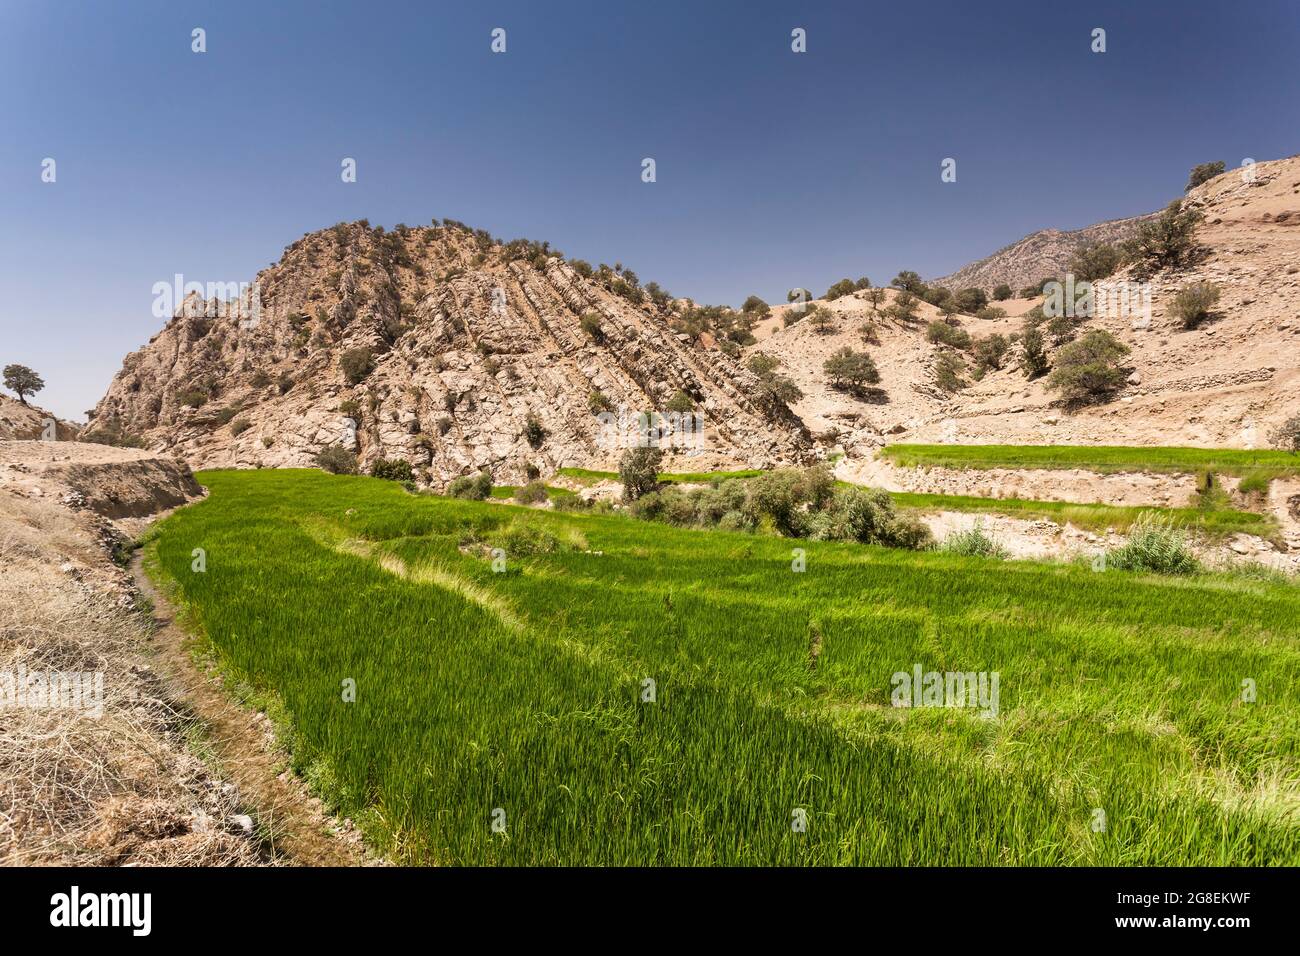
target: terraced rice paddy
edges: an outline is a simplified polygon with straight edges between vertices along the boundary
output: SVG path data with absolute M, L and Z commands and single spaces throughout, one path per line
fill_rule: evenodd
M 211 497 L 168 518 L 151 535 L 147 565 L 171 588 L 222 667 L 281 717 L 298 770 L 396 862 L 451 864 L 1295 864 L 1300 862 L 1300 592 L 1294 585 L 1211 576 L 1176 579 L 1030 562 L 1010 562 L 675 528 L 611 515 L 562 514 L 507 505 L 411 496 L 394 483 L 308 471 L 204 472 Z M 996 718 L 969 707 L 891 707 L 893 674 L 922 671 L 998 673 L 1000 694 Z M 792 571 L 792 548 L 805 549 L 806 571 Z M 192 571 L 194 548 L 205 549 L 206 572 Z
M 1300 455 L 1277 450 L 1210 449 L 1186 447 L 1125 446 L 900 444 L 890 444 L 878 453 L 898 466 L 992 469 L 1081 469 L 1101 473 L 1132 472 L 1197 473 L 1207 471 L 1243 477 L 1259 476 L 1274 477 L 1300 475 Z

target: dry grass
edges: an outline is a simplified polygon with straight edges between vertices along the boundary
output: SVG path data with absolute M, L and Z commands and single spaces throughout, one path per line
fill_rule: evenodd
M 184 744 L 185 719 L 173 709 L 160 682 L 141 654 L 145 636 L 143 619 L 126 605 L 119 575 L 98 547 L 92 522 L 50 502 L 30 501 L 0 492 L 0 671 L 103 673 L 103 711 L 97 718 L 83 709 L 0 708 L 0 861 L 8 865 L 233 865 L 257 863 L 255 842 L 233 832 L 225 821 L 237 810 L 235 793 L 220 786 Z

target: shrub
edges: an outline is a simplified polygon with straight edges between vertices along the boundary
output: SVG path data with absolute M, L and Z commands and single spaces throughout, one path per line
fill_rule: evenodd
M 611 399 L 597 388 L 589 394 L 588 405 L 589 409 L 593 415 L 597 415 L 603 412 L 613 411 L 615 407 Z
M 985 532 L 981 521 L 977 521 L 973 527 L 965 531 L 955 532 L 946 538 L 940 548 L 943 552 L 963 556 L 1005 559 L 1010 556 L 1009 551 L 996 539 Z
M 984 306 L 976 311 L 975 315 L 979 320 L 991 321 L 1003 318 L 1007 315 L 1006 310 L 993 306 Z
M 603 342 L 604 338 L 600 314 L 593 312 L 586 312 L 581 316 L 580 323 L 582 330 L 594 341 L 599 342 Z
M 264 388 L 270 385 L 272 380 L 269 374 L 263 370 L 259 370 L 250 378 L 250 383 L 253 387 L 260 388 Z
M 190 389 L 180 392 L 177 396 L 178 401 L 183 405 L 188 407 L 195 408 L 200 407 L 208 401 L 208 395 L 204 392 L 197 389 Z
M 929 323 L 926 332 L 927 341 L 965 350 L 970 348 L 972 341 L 970 335 L 959 326 L 950 325 L 942 320 L 936 320 Z
M 414 475 L 410 463 L 400 459 L 388 460 L 380 458 L 372 464 L 371 473 L 373 477 L 392 481 L 409 482 L 414 481 Z
M 910 324 L 917 319 L 916 313 L 918 306 L 918 298 L 909 292 L 904 291 L 896 295 L 892 304 L 884 310 L 882 314 L 903 324 Z
M 549 497 L 546 485 L 541 480 L 533 480 L 518 488 L 514 493 L 514 498 L 518 503 L 530 505 L 546 501 Z
M 965 313 L 974 314 L 988 304 L 988 296 L 982 288 L 971 287 L 957 291 L 955 295 L 955 300 L 959 310 Z
M 876 385 L 880 380 L 880 375 L 871 357 L 866 352 L 855 352 L 850 346 L 844 346 L 837 350 L 824 362 L 823 369 L 833 383 L 839 386 L 847 385 L 853 388 L 860 388 L 865 385 Z
M 827 291 L 824 297 L 827 301 L 831 301 L 852 293 L 856 288 L 852 280 L 845 278 L 833 284 Z
M 1028 325 L 1023 331 L 1020 342 L 1021 348 L 1020 366 L 1027 378 L 1033 379 L 1045 374 L 1050 368 L 1043 334 L 1036 326 Z
M 250 429 L 253 425 L 246 419 L 238 419 L 231 424 L 230 431 L 232 436 L 237 437 Z
M 1096 281 L 1111 276 L 1123 262 L 1123 254 L 1120 249 L 1112 245 L 1101 243 L 1091 243 L 1078 248 L 1071 260 L 1067 270 L 1079 280 Z
M 332 445 L 322 448 L 316 456 L 315 461 L 317 466 L 328 473 L 352 475 L 357 473 L 357 460 L 356 455 L 339 445 Z
M 1189 261 L 1195 249 L 1194 229 L 1203 217 L 1199 210 L 1184 208 L 1182 200 L 1173 200 L 1156 219 L 1143 222 L 1134 237 L 1124 244 L 1124 253 L 1134 264 L 1134 275 L 1143 280 L 1159 269 L 1180 267 Z
M 218 411 L 214 416 L 215 421 L 219 424 L 224 425 L 231 422 L 241 409 L 238 405 L 226 407 Z
M 1190 172 L 1188 181 L 1185 187 L 1186 192 L 1221 174 L 1225 171 L 1226 166 L 1224 161 L 1217 161 L 1195 165 Z
M 993 299 L 997 301 L 1004 301 L 1012 297 L 1013 291 L 1008 284 L 1003 283 L 996 286 L 993 291 Z
M 1172 518 L 1152 512 L 1143 512 L 1131 527 L 1127 541 L 1122 547 L 1108 551 L 1106 555 L 1106 566 L 1122 570 L 1175 574 L 1184 574 L 1196 571 L 1199 565 L 1188 547 L 1186 536 L 1176 525 Z
M 793 288 L 787 294 L 787 302 L 791 303 L 800 302 L 807 302 L 811 301 L 813 297 L 810 291 L 804 288 Z
M 106 427 L 80 435 L 78 440 L 84 442 L 118 447 L 143 449 L 148 447 L 147 443 L 141 436 L 125 432 L 115 423 Z
M 619 468 L 619 477 L 624 489 L 624 499 L 630 502 L 638 499 L 644 495 L 653 491 L 657 485 L 657 477 L 663 458 L 663 451 L 655 447 L 639 446 L 626 451 L 620 459 Z
M 907 292 L 914 296 L 921 296 L 926 290 L 926 285 L 917 272 L 909 270 L 901 270 L 890 283 L 893 287 Z
M 1010 344 L 1005 337 L 999 334 L 993 334 L 973 341 L 973 353 L 977 366 L 982 369 L 1001 369 L 1010 350 Z
M 375 359 L 371 350 L 363 347 L 347 349 L 340 358 L 340 367 L 350 384 L 355 385 L 364 380 L 373 370 L 375 366 Z
M 544 427 L 539 417 L 533 412 L 529 412 L 526 417 L 523 436 L 530 446 L 535 450 L 541 447 L 549 433 Z
M 483 470 L 472 476 L 467 475 L 458 477 L 451 482 L 447 490 L 448 495 L 455 498 L 470 500 L 485 500 L 491 495 L 492 489 L 491 475 L 487 470 Z
M 681 414 L 693 412 L 695 408 L 694 402 L 688 394 L 679 389 L 669 400 L 665 406 L 666 411 Z
M 1072 403 L 1096 400 L 1109 395 L 1123 386 L 1126 377 L 1118 362 L 1131 350 L 1105 330 L 1094 329 L 1085 334 L 1082 338 L 1063 347 L 1056 354 L 1056 367 L 1048 379 L 1049 387 L 1058 390 L 1067 401 Z
M 756 352 L 750 356 L 746 363 L 746 368 L 758 378 L 759 382 L 755 397 L 764 404 L 782 404 L 799 401 L 804 395 L 791 378 L 778 374 L 776 370 L 780 363 L 778 359 L 761 352 Z
M 808 310 L 807 316 L 810 323 L 818 333 L 825 334 L 831 331 L 831 316 L 829 310 L 821 308 L 813 307 Z
M 1274 447 L 1283 450 L 1300 453 L 1300 413 L 1290 417 L 1280 424 L 1277 428 L 1270 432 L 1269 438 Z
M 955 352 L 943 351 L 936 356 L 932 367 L 938 387 L 944 391 L 950 393 L 956 392 L 968 384 L 962 377 L 967 370 L 966 363 Z
M 362 414 L 360 405 L 356 400 L 348 399 L 339 404 L 337 411 L 346 417 L 350 418 L 360 423 Z
M 1221 289 L 1213 283 L 1206 281 L 1200 281 L 1183 287 L 1176 295 L 1170 307 L 1171 314 L 1180 321 L 1184 329 L 1194 329 L 1211 317 L 1213 307 L 1219 302 Z
M 836 491 L 830 508 L 826 510 L 827 518 L 820 522 L 819 537 L 857 541 L 861 543 L 915 549 L 927 547 L 933 538 L 924 524 L 912 517 L 899 515 L 889 493 L 879 489 L 842 488 Z
M 284 373 L 280 377 L 277 383 L 277 389 L 282 396 L 292 389 L 295 383 L 294 379 L 287 373 Z
M 866 319 L 858 329 L 859 335 L 864 344 L 880 345 L 878 326 L 873 319 Z
M 770 306 L 762 299 L 756 295 L 750 295 L 742 305 L 741 311 L 745 313 L 749 313 L 757 315 L 765 315 L 770 312 Z

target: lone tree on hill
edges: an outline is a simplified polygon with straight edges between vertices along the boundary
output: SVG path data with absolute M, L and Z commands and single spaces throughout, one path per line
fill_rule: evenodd
M 34 371 L 26 366 L 15 364 L 10 364 L 3 369 L 3 378 L 5 386 L 16 393 L 21 403 L 26 405 L 26 395 L 33 394 L 43 389 L 45 384 L 42 378 Z

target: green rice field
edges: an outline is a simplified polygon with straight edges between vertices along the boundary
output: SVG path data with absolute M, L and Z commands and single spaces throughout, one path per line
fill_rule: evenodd
M 1266 478 L 1300 475 L 1300 455 L 1278 450 L 1209 449 L 1184 447 L 1134 446 L 891 444 L 880 450 L 880 456 L 900 466 L 988 469 L 997 468 L 1022 469 L 1080 469 L 1103 473 L 1128 472 L 1197 473 L 1208 471 L 1247 478 L 1262 476 Z
M 176 599 L 204 654 L 276 718 L 298 772 L 394 863 L 451 865 L 1300 865 L 1300 590 L 1294 584 L 1210 574 L 1173 578 L 1060 564 L 1012 562 L 668 526 L 615 515 L 578 514 L 409 494 L 395 483 L 309 471 L 200 472 L 210 496 L 167 517 L 147 536 L 146 568 Z M 997 707 L 942 706 L 923 698 L 895 707 L 895 673 L 998 674 Z M 194 548 L 206 551 L 206 572 L 192 571 Z

